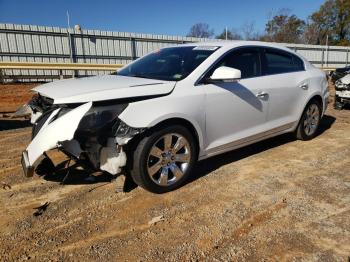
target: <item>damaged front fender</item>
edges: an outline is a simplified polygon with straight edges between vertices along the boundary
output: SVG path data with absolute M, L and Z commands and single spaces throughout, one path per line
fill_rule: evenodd
M 64 141 L 73 139 L 76 130 L 81 119 L 92 106 L 92 102 L 88 102 L 70 111 L 58 118 L 50 122 L 57 113 L 58 113 L 59 109 L 54 110 L 50 117 L 45 123 L 38 133 L 31 142 L 27 148 L 24 152 L 25 157 L 25 161 L 22 160 L 22 164 L 25 172 L 27 174 L 26 170 L 32 170 L 43 153 L 47 151 L 56 147 L 60 141 Z

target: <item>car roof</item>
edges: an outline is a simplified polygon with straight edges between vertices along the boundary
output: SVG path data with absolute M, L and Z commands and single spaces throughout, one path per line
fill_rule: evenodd
M 236 40 L 226 40 L 216 41 L 214 40 L 212 41 L 208 40 L 210 41 L 196 42 L 183 44 L 182 46 L 215 46 L 231 48 L 235 47 L 246 46 L 250 46 L 269 47 L 276 48 L 284 50 L 290 52 L 291 52 L 295 53 L 290 49 L 279 43 L 274 43 L 258 41 L 254 41 Z

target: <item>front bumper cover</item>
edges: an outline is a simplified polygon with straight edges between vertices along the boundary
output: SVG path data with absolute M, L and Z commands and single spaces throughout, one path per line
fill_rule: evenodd
M 36 135 L 28 146 L 26 150 L 22 154 L 22 165 L 24 172 L 27 176 L 32 174 L 41 157 L 46 151 L 50 150 L 59 146 L 60 142 L 70 140 L 72 140 L 75 132 L 81 119 L 91 107 L 93 103 L 89 102 L 79 106 L 60 117 L 56 119 L 53 118 L 59 113 L 59 109 L 54 110 Z
M 26 150 L 22 152 L 22 154 L 21 163 L 24 174 L 27 177 L 32 177 L 34 173 L 34 167 L 30 165 L 28 157 L 28 152 Z
M 102 128 L 96 130 L 87 130 L 91 133 L 80 133 L 86 129 L 81 129 L 81 123 L 94 105 L 90 102 L 62 113 L 63 108 L 58 108 L 48 112 L 40 119 L 41 123 L 36 123 L 38 127 L 31 142 L 27 148 L 22 154 L 22 165 L 25 175 L 28 177 L 32 176 L 37 165 L 46 151 L 56 148 L 75 160 L 83 160 L 88 159 L 93 168 L 103 170 L 116 175 L 126 163 L 126 155 L 120 146 L 125 144 L 135 135 L 139 133 L 142 129 L 135 129 L 128 127 L 125 123 L 114 122 L 120 129 L 114 126 L 112 122 L 107 124 Z M 90 116 L 90 121 L 101 121 L 101 118 L 92 119 Z M 106 139 L 106 143 L 99 139 L 101 135 Z M 122 141 L 118 141 L 118 137 L 122 137 Z M 106 115 L 102 114 L 98 117 L 103 117 Z M 81 158 L 82 152 L 85 155 Z M 125 132 L 121 132 L 122 128 Z M 116 144 L 120 144 L 117 148 Z

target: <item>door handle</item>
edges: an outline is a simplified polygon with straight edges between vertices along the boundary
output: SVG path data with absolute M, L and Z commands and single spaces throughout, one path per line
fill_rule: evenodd
M 306 83 L 304 83 L 299 86 L 299 87 L 305 90 L 309 89 L 308 88 L 308 84 Z
M 258 93 L 257 92 L 256 97 L 260 98 L 264 98 L 268 96 L 268 93 L 267 93 L 263 91 L 262 91 Z

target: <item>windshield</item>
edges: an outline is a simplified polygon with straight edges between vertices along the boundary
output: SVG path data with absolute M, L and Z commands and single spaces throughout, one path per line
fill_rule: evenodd
M 184 79 L 219 47 L 214 46 L 186 46 L 182 47 L 178 47 L 166 48 L 158 50 L 141 58 L 133 63 L 117 72 L 117 75 L 165 80 L 172 81 L 178 81 Z

